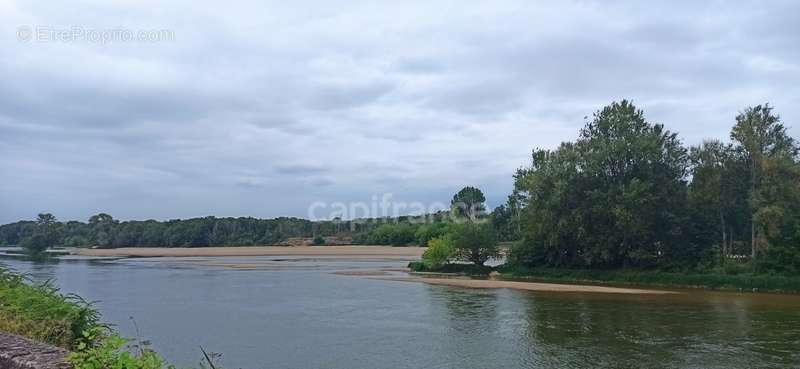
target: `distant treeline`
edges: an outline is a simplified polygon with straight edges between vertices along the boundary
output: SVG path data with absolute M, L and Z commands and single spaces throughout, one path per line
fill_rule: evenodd
M 142 221 L 120 221 L 105 213 L 94 215 L 86 222 L 72 221 L 62 222 L 54 221 L 52 228 L 55 235 L 54 245 L 70 247 L 187 247 L 269 245 L 278 244 L 292 238 L 337 238 L 357 244 L 392 245 L 400 246 L 411 245 L 425 245 L 429 239 L 440 235 L 450 213 L 443 212 L 424 216 L 407 216 L 392 218 L 316 221 L 286 217 L 271 219 L 261 219 L 249 217 L 229 218 L 208 217 L 165 221 L 148 220 Z M 21 245 L 25 239 L 31 237 L 37 227 L 37 221 L 20 221 L 0 226 L 0 245 Z

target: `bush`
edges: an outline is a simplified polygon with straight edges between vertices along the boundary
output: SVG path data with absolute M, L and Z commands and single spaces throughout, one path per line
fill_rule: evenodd
M 76 350 L 69 355 L 68 359 L 75 369 L 160 369 L 165 368 L 174 369 L 174 365 L 166 365 L 159 355 L 140 344 L 133 346 L 134 352 L 125 347 L 132 341 L 115 334 L 107 335 L 100 329 L 91 329 L 83 333 L 84 340 L 80 342 Z
M 429 241 L 433 239 L 441 236 L 447 233 L 447 224 L 443 223 L 433 223 L 431 224 L 426 224 L 422 225 L 417 229 L 415 233 L 415 237 L 417 244 L 422 245 L 428 245 Z
M 422 260 L 426 267 L 430 269 L 437 269 L 450 262 L 455 255 L 455 249 L 452 236 L 448 235 L 443 235 L 432 239 L 428 243 L 428 247 L 422 256 Z
M 25 277 L 6 270 L 0 269 L 0 330 L 69 349 L 75 345 L 83 332 L 98 326 L 99 314 L 87 303 L 79 297 L 72 295 L 62 295 L 59 290 L 48 283 L 40 284 L 29 284 Z
M 323 236 L 318 235 L 314 237 L 312 241 L 312 245 L 317 246 L 325 245 L 326 243 L 326 242 Z
M 438 268 L 428 268 L 425 263 L 421 261 L 413 261 L 408 264 L 409 269 L 413 272 L 422 272 L 439 273 L 456 274 L 480 276 L 485 276 L 495 270 L 495 268 L 487 266 L 480 266 L 472 264 L 465 264 L 457 263 L 445 264 Z
M 464 222 L 466 223 L 457 224 L 452 227 L 453 243 L 456 250 L 456 256 L 458 260 L 470 262 L 482 267 L 487 260 L 500 256 L 496 236 L 491 224 L 487 223 Z

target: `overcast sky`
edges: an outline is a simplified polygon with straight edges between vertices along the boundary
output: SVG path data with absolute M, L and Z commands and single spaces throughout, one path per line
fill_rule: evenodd
M 317 201 L 371 201 L 374 195 L 393 194 L 395 201 L 445 202 L 464 184 L 483 188 L 491 206 L 500 204 L 511 190 L 514 169 L 528 164 L 533 147 L 553 148 L 561 141 L 574 139 L 587 116 L 611 101 L 628 98 L 642 108 L 650 121 L 664 123 L 690 145 L 709 137 L 726 138 L 737 111 L 749 105 L 772 102 L 795 138 L 800 135 L 800 5 L 796 2 L 663 2 L 475 2 L 279 1 L 275 2 L 129 1 L 42 2 L 0 0 L 0 223 L 34 218 L 38 212 L 51 212 L 63 220 L 84 220 L 103 211 L 122 219 L 162 219 L 204 216 L 308 216 L 308 206 Z M 38 36 L 42 29 L 93 32 L 167 30 L 167 39 L 99 41 L 79 37 Z

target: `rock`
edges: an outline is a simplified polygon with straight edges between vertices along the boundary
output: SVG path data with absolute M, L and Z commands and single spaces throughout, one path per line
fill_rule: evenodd
M 71 365 L 65 360 L 69 352 L 65 349 L 37 342 L 4 332 L 0 332 L 0 368 L 5 369 L 70 369 Z

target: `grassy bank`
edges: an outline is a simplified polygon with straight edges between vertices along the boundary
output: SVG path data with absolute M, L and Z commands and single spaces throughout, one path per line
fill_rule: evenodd
M 412 272 L 454 274 L 470 276 L 485 276 L 494 271 L 499 272 L 503 278 L 513 280 L 525 280 L 541 282 L 585 283 L 632 286 L 630 285 L 676 288 L 701 288 L 715 290 L 749 291 L 787 293 L 800 293 L 800 276 L 792 276 L 746 272 L 726 273 L 722 270 L 703 272 L 673 272 L 638 270 L 585 270 L 546 268 L 528 268 L 503 265 L 496 267 L 480 267 L 469 264 L 446 264 L 439 268 L 431 269 L 421 262 L 413 262 L 408 265 Z
M 99 322 L 100 315 L 92 306 L 76 295 L 65 295 L 49 283 L 39 284 L 33 283 L 17 273 L 0 268 L 0 330 L 38 341 L 65 348 L 72 351 L 67 359 L 74 369 L 177 369 L 173 366 L 168 364 L 156 353 L 148 349 L 145 343 L 122 338 L 115 332 Z M 216 367 L 206 354 L 206 362 L 210 368 Z
M 30 283 L 22 276 L 6 270 L 0 269 L 0 330 L 48 343 L 65 348 L 72 348 L 81 337 L 83 332 L 98 325 L 99 314 L 85 302 L 77 296 L 61 294 L 56 288 L 49 284 L 36 284 Z
M 497 268 L 504 278 L 575 283 L 600 283 L 616 285 L 635 285 L 680 288 L 701 288 L 717 290 L 739 290 L 765 292 L 792 293 L 800 293 L 800 276 L 793 276 L 745 273 L 741 274 L 726 274 L 718 272 L 673 272 L 630 270 L 583 270 L 540 268 L 525 268 L 505 266 Z

